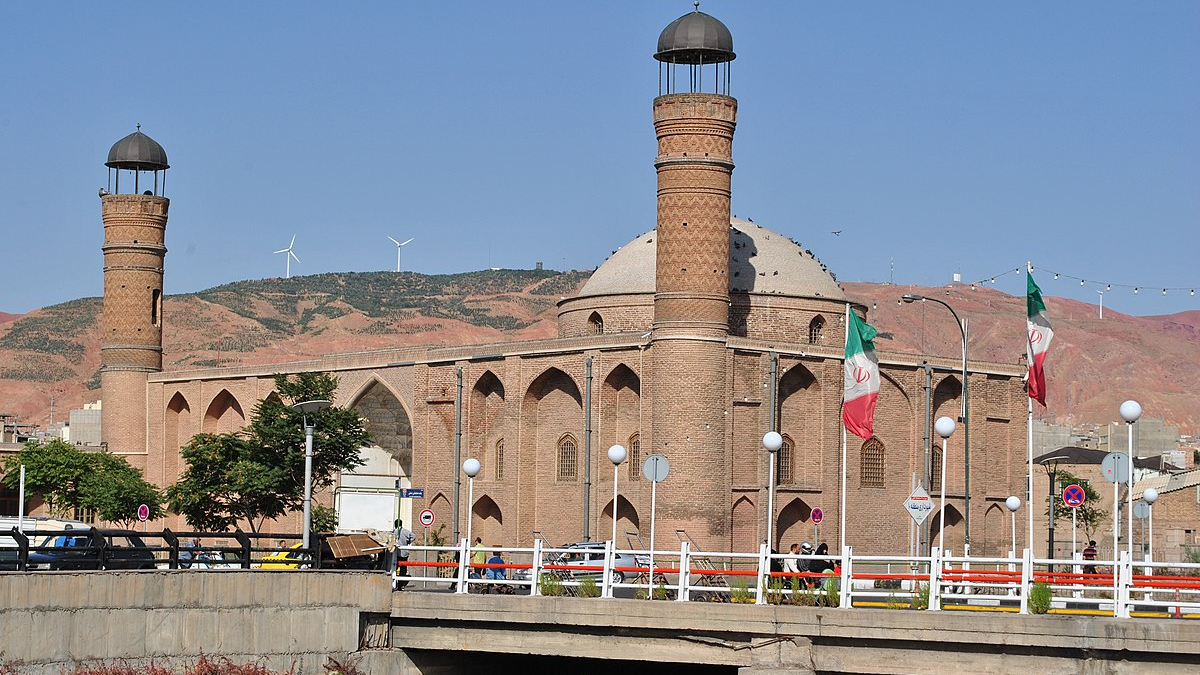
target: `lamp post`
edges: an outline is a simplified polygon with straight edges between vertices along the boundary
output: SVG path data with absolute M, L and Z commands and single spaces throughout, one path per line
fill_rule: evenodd
M 1011 539 L 1012 543 L 1011 554 L 1012 558 L 1016 556 L 1016 534 L 1015 519 L 1017 510 L 1019 510 L 1021 503 L 1020 497 L 1014 496 L 1008 496 L 1004 503 L 1010 512 L 1011 520 Z
M 1056 508 L 1055 497 L 1055 488 L 1057 472 L 1057 465 L 1067 456 L 1052 456 L 1040 462 L 1046 471 L 1049 483 L 1048 490 L 1048 558 L 1054 559 L 1055 543 Z M 1048 566 L 1048 572 L 1053 572 L 1054 568 L 1052 564 Z
M 481 465 L 478 459 L 473 458 L 469 458 L 463 462 L 462 468 L 464 473 L 468 476 L 469 482 L 467 517 L 467 541 L 469 545 L 472 540 L 473 490 L 473 481 L 475 477 L 481 471 Z
M 1132 496 L 1134 463 L 1133 444 L 1133 426 L 1141 416 L 1142 410 L 1140 404 L 1133 400 L 1128 400 L 1121 404 L 1119 411 L 1120 416 L 1127 423 L 1128 445 L 1127 499 L 1127 510 L 1126 514 L 1127 526 L 1127 551 L 1132 561 Z
M 312 486 L 313 440 L 315 426 L 308 417 L 332 406 L 329 400 L 318 399 L 296 403 L 291 407 L 301 414 L 305 431 L 305 458 L 302 547 L 307 550 L 310 544 L 311 516 Z
M 774 550 L 773 541 L 774 499 L 775 466 L 777 454 L 783 444 L 782 436 L 778 432 L 770 431 L 764 435 L 762 443 L 769 456 L 768 512 L 767 523 L 767 541 L 769 550 Z
M 931 301 L 941 305 L 950 311 L 960 329 L 961 338 L 962 366 L 962 397 L 961 416 L 958 421 L 964 426 L 964 536 L 965 552 L 969 551 L 970 539 L 970 466 L 968 380 L 967 343 L 967 319 L 961 319 L 953 308 L 945 302 L 936 298 L 915 294 L 904 294 L 901 299 L 906 303 L 911 303 L 917 301 Z
M 935 431 L 942 439 L 942 455 L 940 483 L 939 547 L 944 553 L 945 509 L 946 477 L 948 464 L 947 459 L 947 441 L 956 429 L 956 424 L 952 418 L 943 416 L 935 422 Z
M 1148 518 L 1149 524 L 1149 549 L 1148 553 L 1150 561 L 1153 562 L 1153 505 L 1157 500 L 1159 495 L 1157 490 L 1153 488 L 1146 488 L 1143 493 L 1142 497 L 1148 506 L 1149 510 L 1149 514 Z
M 625 460 L 628 454 L 626 448 L 616 443 L 608 449 L 607 454 L 614 467 L 613 509 L 612 510 L 612 540 L 614 548 L 616 544 L 617 530 L 618 500 L 619 495 L 618 490 L 619 467 Z

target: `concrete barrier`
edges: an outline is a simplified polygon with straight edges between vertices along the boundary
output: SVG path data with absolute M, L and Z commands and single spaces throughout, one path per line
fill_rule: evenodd
M 237 662 L 256 662 L 280 671 L 295 666 L 300 674 L 322 674 L 327 655 L 343 657 L 358 650 L 368 615 L 385 616 L 391 607 L 390 577 L 383 573 L 332 571 L 279 572 L 275 571 L 178 570 L 172 571 L 0 573 L 0 663 L 20 661 L 22 675 L 59 675 L 65 665 L 120 661 L 132 663 L 194 661 L 199 655 L 226 656 Z

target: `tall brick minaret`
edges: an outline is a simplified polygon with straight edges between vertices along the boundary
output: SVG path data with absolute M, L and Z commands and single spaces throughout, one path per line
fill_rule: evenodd
M 166 229 L 169 201 L 163 194 L 168 160 L 162 147 L 140 129 L 112 145 L 106 162 L 110 176 L 109 189 L 101 190 L 102 216 L 104 227 L 104 286 L 101 352 L 102 440 L 111 452 L 126 454 L 146 453 L 146 392 L 147 374 L 162 371 L 162 303 Z M 132 192 L 121 194 L 123 176 L 126 189 L 132 188 Z M 151 178 L 153 182 L 143 189 L 140 182 Z
M 656 286 L 648 378 L 653 405 L 650 450 L 664 455 L 680 471 L 659 485 L 658 515 L 662 533 L 683 527 L 700 545 L 729 543 L 731 460 L 726 449 L 728 397 L 726 353 L 729 306 L 729 260 L 732 145 L 738 103 L 729 94 L 729 62 L 735 58 L 731 33 L 718 19 L 694 10 L 673 22 L 661 33 L 655 58 L 660 62 L 660 94 L 654 101 L 654 124 L 659 147 L 655 165 L 658 177 Z

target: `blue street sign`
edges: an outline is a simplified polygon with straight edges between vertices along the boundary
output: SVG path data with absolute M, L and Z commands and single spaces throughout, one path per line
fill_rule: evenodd
M 400 498 L 424 498 L 424 488 L 400 488 Z
M 1073 484 L 1065 487 L 1062 494 L 1062 498 L 1065 505 L 1072 508 L 1076 508 L 1082 505 L 1086 500 L 1086 494 L 1082 487 L 1078 485 Z

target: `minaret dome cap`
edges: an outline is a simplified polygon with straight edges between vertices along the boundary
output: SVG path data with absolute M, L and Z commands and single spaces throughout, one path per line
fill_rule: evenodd
M 672 22 L 660 34 L 657 51 L 653 57 L 661 62 L 693 65 L 723 63 L 735 60 L 732 36 L 729 30 L 721 21 L 710 15 L 700 12 L 696 2 L 696 9 Z
M 115 143 L 110 149 L 105 165 L 110 168 L 140 171 L 155 171 L 168 169 L 169 165 L 166 153 L 162 146 L 150 137 L 140 131 L 140 124 L 139 129 Z

